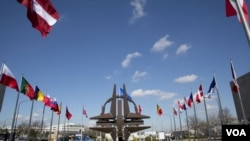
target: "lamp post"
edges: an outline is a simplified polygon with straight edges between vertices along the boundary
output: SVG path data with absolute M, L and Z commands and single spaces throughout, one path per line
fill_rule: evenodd
M 14 129 L 16 129 L 18 116 L 19 112 L 20 105 L 25 102 L 29 101 L 31 100 L 22 100 L 24 101 L 20 101 L 17 108 L 17 113 L 15 117 L 15 124 Z

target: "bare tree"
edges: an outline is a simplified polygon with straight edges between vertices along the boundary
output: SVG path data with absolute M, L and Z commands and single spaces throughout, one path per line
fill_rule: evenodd
M 224 124 L 229 124 L 236 120 L 236 118 L 231 115 L 230 111 L 226 106 L 223 110 L 224 122 Z

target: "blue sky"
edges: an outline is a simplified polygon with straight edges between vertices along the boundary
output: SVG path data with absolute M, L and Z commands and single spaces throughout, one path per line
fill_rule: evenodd
M 0 30 L 0 60 L 4 61 L 20 84 L 22 74 L 33 86 L 37 85 L 43 92 L 55 98 L 63 104 L 61 122 L 65 122 L 65 106 L 67 105 L 73 116 L 70 122 L 81 123 L 82 117 L 82 106 L 86 109 L 89 117 L 100 115 L 101 107 L 107 99 L 111 97 L 114 84 L 119 88 L 125 83 L 127 91 L 137 104 L 142 106 L 142 113 L 152 118 L 144 120 L 145 125 L 152 126 L 154 130 L 163 130 L 170 129 L 170 119 L 168 115 L 172 114 L 172 105 L 177 104 L 177 100 L 196 92 L 201 83 L 206 93 L 215 73 L 217 84 L 220 94 L 222 107 L 228 107 L 232 115 L 237 116 L 229 84 L 232 79 L 230 67 L 230 60 L 232 58 L 237 76 L 241 76 L 249 71 L 250 49 L 243 27 L 236 17 L 225 17 L 225 0 L 190 0 L 186 1 L 174 0 L 125 0 L 121 1 L 109 0 L 76 0 L 72 1 L 52 0 L 53 4 L 61 16 L 59 21 L 55 24 L 47 37 L 43 38 L 37 30 L 31 27 L 31 23 L 26 17 L 26 9 L 16 1 L 4 0 L 0 6 L 1 25 Z M 5 123 L 11 125 L 17 94 L 13 89 L 7 88 L 4 99 L 3 108 L 0 114 L 0 127 Z M 18 122 L 29 121 L 31 102 L 27 101 L 20 105 L 19 118 Z M 32 120 L 41 120 L 43 103 L 35 101 Z M 208 100 L 207 104 L 209 116 L 218 112 L 217 100 Z M 203 103 L 196 106 L 198 118 L 206 120 Z M 163 110 L 163 116 L 159 117 L 156 113 L 157 103 Z M 84 118 L 84 125 L 93 125 L 94 121 Z M 50 109 L 46 108 L 45 115 L 48 121 L 51 117 Z M 29 98 L 21 94 L 19 101 L 25 101 Z M 193 117 L 193 109 L 188 109 L 188 115 Z M 54 124 L 57 124 L 58 116 L 54 116 Z M 182 114 L 183 126 L 186 114 Z M 177 128 L 180 123 L 176 119 Z

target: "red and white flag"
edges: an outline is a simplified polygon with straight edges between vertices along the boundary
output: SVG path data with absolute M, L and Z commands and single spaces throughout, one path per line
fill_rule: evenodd
M 239 21 L 242 22 L 240 15 L 240 11 L 239 13 L 236 3 L 236 1 L 234 0 L 226 0 L 226 16 L 228 17 L 232 16 L 236 16 L 237 15 Z M 238 0 L 239 3 L 241 8 L 242 8 L 243 13 L 246 20 L 248 23 L 248 10 L 247 3 L 243 0 Z
M 6 86 L 16 90 L 18 92 L 19 92 L 19 88 L 16 80 L 14 76 L 8 67 L 3 62 L 0 75 L 0 83 Z
M 88 117 L 87 112 L 84 108 L 83 106 L 82 114 L 83 112 L 83 116 L 84 114 L 87 119 Z
M 198 89 L 198 92 L 196 94 L 196 101 L 197 103 L 201 103 L 201 102 L 203 98 L 203 91 L 201 83 Z
M 32 23 L 32 27 L 33 27 L 40 31 L 43 37 L 46 37 L 49 32 L 51 31 L 52 27 L 57 21 L 60 17 L 59 13 L 57 11 L 52 4 L 50 0 L 16 0 L 20 3 L 27 8 L 27 16 L 31 23 Z
M 174 106 L 173 104 L 173 114 L 176 115 L 177 115 L 177 111 L 175 107 Z
M 138 105 L 138 113 L 141 115 L 142 110 L 140 105 Z
M 181 102 L 179 100 L 177 101 L 179 112 L 182 112 L 184 108 L 182 103 L 181 105 Z

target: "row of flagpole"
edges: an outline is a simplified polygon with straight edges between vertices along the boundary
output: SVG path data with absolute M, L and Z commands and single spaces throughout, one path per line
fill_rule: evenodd
M 0 75 L 0 83 L 3 88 L 4 86 L 3 96 L 5 92 L 5 87 L 9 87 L 16 90 L 18 92 L 16 100 L 11 128 L 10 140 L 13 140 L 14 138 L 15 131 L 13 130 L 16 130 L 18 116 L 17 113 L 19 110 L 20 103 L 19 102 L 20 93 L 22 93 L 28 97 L 29 97 L 32 102 L 29 121 L 29 127 L 27 137 L 28 139 L 30 135 L 32 116 L 33 112 L 34 100 L 41 101 L 44 103 L 42 115 L 41 126 L 40 128 L 41 132 L 39 133 L 42 133 L 44 119 L 45 107 L 46 106 L 50 107 L 52 112 L 51 118 L 50 129 L 49 137 L 51 138 L 51 134 L 53 119 L 53 113 L 55 112 L 59 115 L 58 120 L 58 126 L 57 139 L 58 137 L 59 129 L 60 117 L 62 106 L 62 101 L 59 106 L 55 98 L 54 97 L 54 101 L 49 95 L 45 96 L 40 89 L 36 86 L 35 91 L 32 87 L 24 77 L 22 76 L 20 84 L 20 89 L 19 87 L 16 79 L 12 72 L 10 70 L 5 63 L 2 63 L 2 65 Z M 67 105 L 66 108 L 66 117 L 69 121 L 72 116 L 72 115 L 69 111 Z M 82 113 L 84 117 L 84 114 L 87 118 L 87 113 L 83 106 L 83 110 Z M 42 138 L 42 134 L 40 134 L 40 139 Z M 64 127 L 65 129 L 65 124 Z
M 210 127 L 210 125 L 208 117 L 206 101 L 207 97 L 209 99 L 213 93 L 217 93 L 217 100 L 221 125 L 225 124 L 224 121 L 224 115 L 220 98 L 220 94 L 218 88 L 218 83 L 217 85 L 215 74 L 213 74 L 213 78 L 211 83 L 210 84 L 209 89 L 206 95 L 204 95 L 202 85 L 201 83 L 198 89 L 198 91 L 195 96 L 193 95 L 193 93 L 192 91 L 188 99 L 187 100 L 185 96 L 184 98 L 184 102 L 182 105 L 178 99 L 177 104 L 177 105 L 179 113 L 179 123 L 181 132 L 182 130 L 181 116 L 180 113 L 182 113 L 182 110 L 185 110 L 186 114 L 186 123 L 189 133 L 189 125 L 188 121 L 186 103 L 191 109 L 192 105 L 194 110 L 195 126 L 195 135 L 199 135 L 197 132 L 197 121 L 196 106 L 194 105 L 198 104 L 202 102 L 200 101 L 203 100 L 204 102 L 204 106 L 206 117 L 207 126 L 207 130 L 209 138 L 211 138 L 211 134 L 209 129 Z M 237 84 L 237 79 L 234 68 L 232 60 L 230 60 L 230 66 L 233 80 L 233 83 L 231 87 L 232 92 L 238 94 L 241 108 L 242 111 L 244 124 L 248 124 L 248 123 L 243 105 L 241 98 L 241 96 L 238 83 Z M 173 112 L 174 124 L 175 128 L 174 131 L 176 131 L 175 115 L 176 117 L 177 115 L 177 111 L 174 105 L 173 106 Z M 163 112 L 160 106 L 157 103 L 157 114 L 161 116 L 163 113 Z M 194 97 L 197 99 L 195 99 L 196 103 L 197 104 L 195 104 L 194 99 Z

